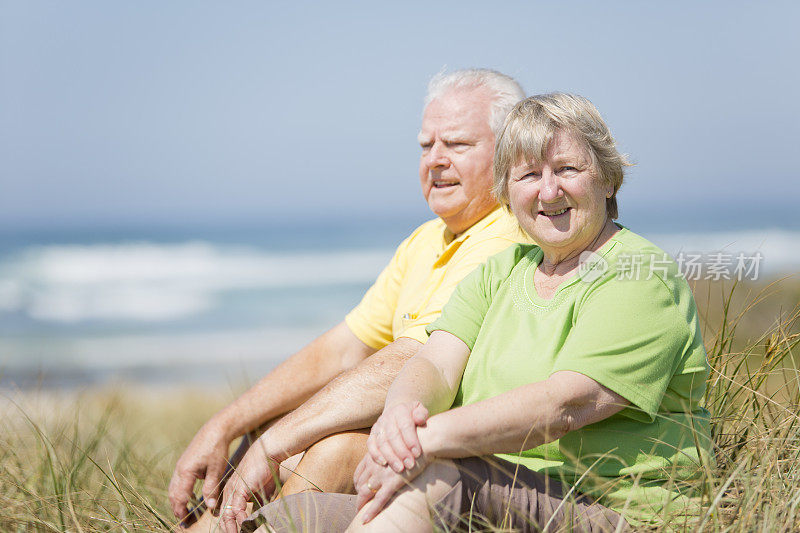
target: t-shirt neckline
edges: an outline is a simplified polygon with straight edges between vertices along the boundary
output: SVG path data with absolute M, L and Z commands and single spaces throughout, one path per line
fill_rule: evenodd
M 522 287 L 526 297 L 535 306 L 541 308 L 545 308 L 559 305 L 571 287 L 581 280 L 578 269 L 557 288 L 552 298 L 547 299 L 539 296 L 534 284 L 533 278 L 535 271 L 543 258 L 543 253 L 540 247 L 537 246 L 530 262 L 522 273 L 523 279 Z M 619 242 L 618 239 L 629 230 L 621 224 L 615 223 L 619 229 L 596 253 L 600 256 L 604 258 L 610 253 L 614 246 Z

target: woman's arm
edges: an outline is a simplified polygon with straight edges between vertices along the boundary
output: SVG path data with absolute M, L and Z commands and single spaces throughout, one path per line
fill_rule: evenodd
M 397 490 L 404 486 L 425 468 L 433 457 L 456 458 L 506 452 L 515 453 L 558 439 L 565 434 L 613 415 L 629 404 L 627 400 L 580 373 L 569 371 L 556 372 L 545 381 L 522 386 L 500 395 L 477 403 L 445 411 L 452 403 L 470 350 L 452 334 L 436 331 L 429 341 L 432 347 L 439 344 L 451 346 L 442 360 L 431 360 L 443 354 L 432 350 L 418 352 L 417 360 L 410 360 L 391 388 L 384 413 L 374 427 L 369 440 L 399 442 L 398 449 L 405 445 L 400 431 L 392 435 L 380 435 L 388 428 L 406 425 L 418 436 L 421 450 L 410 463 L 380 467 L 382 454 L 373 450 L 362 460 L 354 476 L 359 508 L 372 501 L 362 517 L 366 523 L 379 512 Z M 436 414 L 423 423 L 415 424 L 402 408 L 412 409 L 421 402 Z M 462 361 L 457 355 L 463 348 L 467 352 Z
M 389 389 L 385 407 L 389 408 L 396 404 L 414 400 L 419 401 L 432 413 L 438 413 L 449 408 L 458 389 L 470 351 L 468 347 L 461 339 L 445 331 L 434 331 L 425 345 L 417 352 L 416 356 L 408 361 Z
M 609 417 L 629 405 L 629 401 L 583 374 L 571 371 L 558 371 L 544 381 L 526 385 L 489 399 L 441 413 L 428 419 L 427 424 L 417 430 L 420 443 L 425 453 L 430 457 L 456 458 L 498 453 L 517 453 L 560 438 L 567 433 Z
M 467 345 L 457 337 L 445 331 L 435 331 L 424 346 L 405 365 L 389 389 L 383 413 L 373 427 L 367 444 L 371 457 L 380 465 L 389 465 L 397 472 L 413 467 L 416 459 L 422 452 L 417 436 L 417 426 L 425 423 L 429 413 L 439 413 L 450 407 L 458 389 L 470 351 Z

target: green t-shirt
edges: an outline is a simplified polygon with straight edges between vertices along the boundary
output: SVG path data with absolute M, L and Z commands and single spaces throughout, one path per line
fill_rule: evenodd
M 542 258 L 542 250 L 534 245 L 517 245 L 490 258 L 459 284 L 439 319 L 427 327 L 428 332 L 445 330 L 465 341 L 471 351 L 453 407 L 475 403 L 530 383 L 543 381 L 556 371 L 568 370 L 582 373 L 630 401 L 630 406 L 604 420 L 572 432 L 557 440 L 517 454 L 497 454 L 502 458 L 558 478 L 636 522 L 654 520 L 668 504 L 671 512 L 690 514 L 697 511 L 691 483 L 681 482 L 698 476 L 702 462 L 712 461 L 708 411 L 700 406 L 709 369 L 702 341 L 694 299 L 675 262 L 654 244 L 622 227 L 575 276 L 564 282 L 550 300 L 539 297 L 533 283 L 534 272 Z

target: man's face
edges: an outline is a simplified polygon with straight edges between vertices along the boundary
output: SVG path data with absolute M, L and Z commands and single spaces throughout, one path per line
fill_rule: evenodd
M 489 125 L 491 96 L 485 88 L 452 90 L 433 100 L 425 109 L 419 139 L 422 150 L 420 161 L 420 179 L 423 193 L 431 210 L 443 220 L 452 233 L 460 234 L 477 222 L 497 206 L 497 202 L 491 194 L 493 161 L 495 136 Z

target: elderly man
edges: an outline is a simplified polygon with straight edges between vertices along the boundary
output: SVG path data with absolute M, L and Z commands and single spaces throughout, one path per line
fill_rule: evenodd
M 202 427 L 179 460 L 168 490 L 173 511 L 181 519 L 187 515 L 187 504 L 196 479 L 204 479 L 202 493 L 210 509 L 220 504 L 220 479 L 225 468 L 229 446 L 234 439 L 277 418 L 248 451 L 224 491 L 223 523 L 228 526 L 244 520 L 246 503 L 253 491 L 273 493 L 278 464 L 308 449 L 281 490 L 282 495 L 313 489 L 343 492 L 352 491 L 352 472 L 366 449 L 366 430 L 381 413 L 387 389 L 401 368 L 426 340 L 425 326 L 435 320 L 458 282 L 488 257 L 524 239 L 512 217 L 502 210 L 490 192 L 495 137 L 508 111 L 525 95 L 515 80 L 491 70 L 464 70 L 435 76 L 429 86 L 419 139 L 421 147 L 420 176 L 422 191 L 436 219 L 423 224 L 406 239 L 359 305 L 338 325 L 289 358 Z

